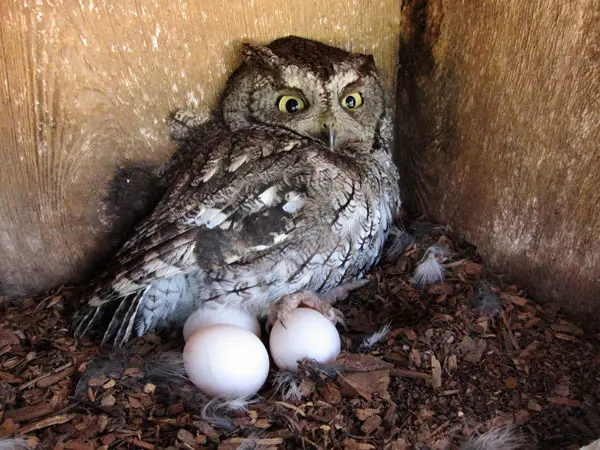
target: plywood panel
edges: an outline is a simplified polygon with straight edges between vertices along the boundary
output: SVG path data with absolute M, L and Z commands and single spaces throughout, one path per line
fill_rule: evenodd
M 214 104 L 228 74 L 237 62 L 237 48 L 243 40 L 262 42 L 290 34 L 318 39 L 354 50 L 373 53 L 383 70 L 389 88 L 393 84 L 398 42 L 400 6 L 396 0 L 351 0 L 283 2 L 276 0 L 253 0 L 226 2 L 207 0 L 188 1 L 8 0 L 0 3 L 0 132 L 0 291 L 13 294 L 37 291 L 80 278 L 93 263 L 111 251 L 114 242 L 108 238 L 114 222 L 103 206 L 108 185 L 117 167 L 140 161 L 154 164 L 164 161 L 173 150 L 168 140 L 165 118 L 170 110 L 183 107 L 205 110 Z
M 404 144 L 401 160 L 405 197 L 414 210 L 421 210 L 437 221 L 450 224 L 479 247 L 490 263 L 507 272 L 510 279 L 526 287 L 541 300 L 552 300 L 598 325 L 600 315 L 600 4 L 597 0 L 528 2 L 509 0 L 497 2 L 445 1 L 410 1 L 403 13 L 403 42 L 398 83 L 398 137 Z

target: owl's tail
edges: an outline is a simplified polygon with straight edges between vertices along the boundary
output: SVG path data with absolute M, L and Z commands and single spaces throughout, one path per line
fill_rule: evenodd
M 138 311 L 150 286 L 114 301 L 109 302 L 96 306 L 88 306 L 79 311 L 75 314 L 73 322 L 74 334 L 77 337 L 82 337 L 86 335 L 98 324 L 109 319 L 108 325 L 102 339 L 102 345 L 108 343 L 112 343 L 114 347 L 121 347 L 128 341 L 134 328 Z

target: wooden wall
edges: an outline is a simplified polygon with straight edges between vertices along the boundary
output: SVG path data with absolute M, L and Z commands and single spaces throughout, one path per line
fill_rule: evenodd
M 243 0 L 227 3 L 210 0 L 118 0 L 9 0 L 0 3 L 0 240 L 0 293 L 17 294 L 31 293 L 79 279 L 115 247 L 115 216 L 105 204 L 116 170 L 131 163 L 159 164 L 172 152 L 164 119 L 173 108 L 188 107 L 204 111 L 212 105 L 237 59 L 237 48 L 244 39 L 263 42 L 293 33 L 376 55 L 391 90 L 398 61 L 398 154 L 406 205 L 452 227 L 478 246 L 488 261 L 543 300 L 553 300 L 599 324 L 600 255 L 600 0 L 526 2 L 518 0 L 475 2 L 464 0 L 347 0 L 283 2 L 276 0 Z
M 7 0 L 0 2 L 0 238 L 0 294 L 27 294 L 79 279 L 117 245 L 113 238 L 114 220 L 104 203 L 115 170 L 132 162 L 162 163 L 172 151 L 164 119 L 171 109 L 185 107 L 205 110 L 213 105 L 229 73 L 236 64 L 239 45 L 244 39 L 260 42 L 291 34 L 314 38 L 375 55 L 392 90 L 398 46 L 400 6 L 397 0 L 303 0 L 299 2 L 272 0 L 244 0 L 225 2 L 210 0 Z
M 539 300 L 553 300 L 599 328 L 600 320 L 600 0 L 530 2 L 519 0 L 489 1 L 407 1 L 402 14 L 402 40 L 398 86 L 398 136 L 402 150 L 398 158 L 402 169 L 405 198 L 412 209 L 424 211 L 434 220 L 448 224 L 477 246 L 491 264 L 508 272 L 508 279 L 527 287 Z

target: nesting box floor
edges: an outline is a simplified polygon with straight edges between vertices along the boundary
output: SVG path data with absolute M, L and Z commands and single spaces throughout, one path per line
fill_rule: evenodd
M 471 246 L 459 243 L 444 229 L 429 227 L 395 262 L 381 265 L 368 276 L 373 282 L 337 306 L 345 313 L 348 330 L 341 330 L 344 351 L 336 363 L 323 368 L 306 361 L 298 388 L 302 399 L 284 398 L 273 383 L 274 369 L 262 390 L 260 399 L 244 410 L 224 413 L 206 406 L 206 399 L 188 382 L 169 377 L 150 380 L 144 361 L 168 351 L 180 352 L 184 343 L 178 335 L 150 335 L 134 340 L 122 355 L 116 355 L 86 339 L 76 340 L 71 336 L 65 307 L 74 297 L 67 287 L 42 298 L 5 302 L 0 313 L 0 436 L 20 436 L 39 449 L 158 448 L 368 449 L 455 448 L 468 437 L 497 426 L 510 425 L 528 442 L 523 448 L 576 449 L 600 436 L 600 335 L 586 332 L 549 306 L 539 306 L 517 287 L 503 282 L 502 277 L 489 273 Z M 425 248 L 435 242 L 446 242 L 455 252 L 446 266 L 446 282 L 415 291 L 409 279 Z M 364 339 L 388 323 L 389 333 L 370 349 L 360 348 Z

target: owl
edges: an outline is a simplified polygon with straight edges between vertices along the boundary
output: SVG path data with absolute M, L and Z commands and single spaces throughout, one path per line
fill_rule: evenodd
M 378 262 L 395 213 L 400 206 L 398 173 L 391 156 L 392 133 L 391 120 L 382 82 L 371 55 L 353 53 L 312 40 L 291 36 L 263 45 L 243 44 L 241 64 L 228 80 L 218 106 L 206 123 L 194 124 L 176 138 L 180 148 L 175 172 L 169 175 L 169 186 L 152 213 L 138 224 L 133 233 L 82 298 L 74 323 L 77 336 L 100 332 L 105 342 L 121 347 L 131 336 L 162 328 L 182 326 L 189 315 L 200 308 L 241 309 L 259 318 L 285 321 L 292 309 L 303 305 L 317 310 L 336 323 L 343 316 L 331 305 L 365 282 L 364 275 Z

